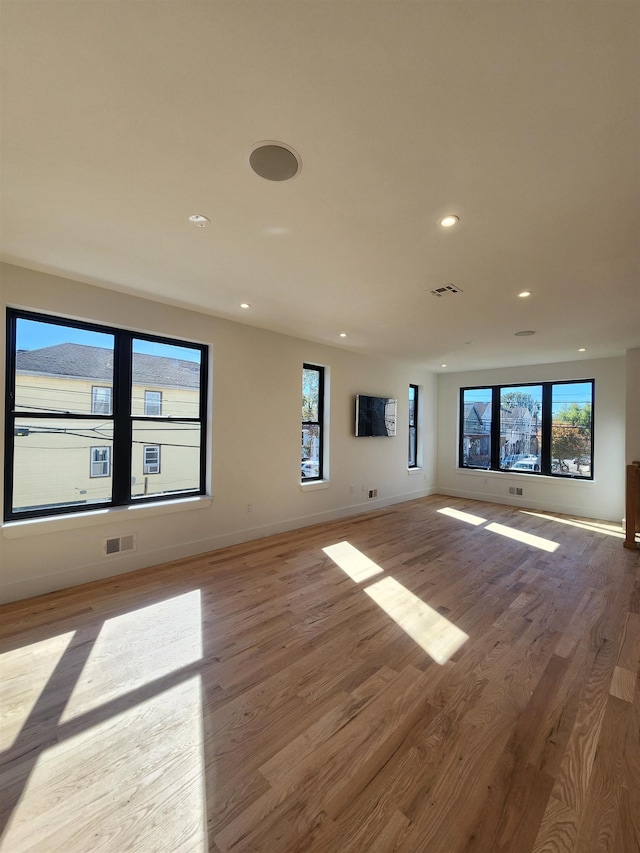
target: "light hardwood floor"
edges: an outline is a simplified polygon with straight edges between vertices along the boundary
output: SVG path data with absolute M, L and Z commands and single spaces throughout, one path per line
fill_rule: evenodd
M 307 528 L 0 608 L 3 689 L 1 796 L 2 853 L 101 851 L 268 851 L 402 851 L 408 853 L 587 851 L 640 852 L 640 553 L 623 549 L 623 532 L 616 525 L 451 498 L 433 496 L 346 520 Z

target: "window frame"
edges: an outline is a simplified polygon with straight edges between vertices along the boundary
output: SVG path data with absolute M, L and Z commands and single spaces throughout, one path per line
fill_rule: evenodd
M 408 426 L 408 469 L 414 469 L 419 467 L 418 460 L 418 445 L 419 427 L 418 422 L 419 386 L 410 382 L 409 387 Z M 411 395 L 413 391 L 413 416 L 412 418 Z M 413 461 L 411 463 L 412 453 L 413 448 Z
M 304 362 L 302 366 L 303 370 L 311 370 L 318 373 L 318 420 L 301 419 L 301 431 L 304 431 L 305 426 L 318 426 L 318 435 L 319 449 L 318 456 L 319 464 L 317 476 L 306 476 L 301 472 L 301 482 L 306 483 L 322 481 L 324 478 L 324 420 L 325 368 L 322 366 Z
M 90 478 L 102 478 L 111 476 L 111 448 L 102 444 L 101 446 L 90 446 Z M 96 451 L 106 451 L 106 458 L 103 460 L 96 460 L 94 457 Z M 94 473 L 94 465 L 106 465 L 106 473 Z
M 162 417 L 163 396 L 162 391 L 146 389 L 144 391 L 144 402 L 143 406 L 144 412 L 144 416 L 151 417 Z M 157 395 L 157 411 L 149 411 L 149 402 L 148 395 Z
M 207 419 L 208 381 L 208 345 L 191 341 L 100 324 L 89 321 L 75 321 L 49 313 L 7 308 L 6 315 L 5 448 L 4 503 L 4 522 L 53 517 L 61 515 L 92 512 L 98 509 L 142 505 L 170 500 L 183 500 L 206 494 L 207 449 L 208 439 Z M 25 320 L 113 336 L 114 369 L 111 402 L 112 413 L 99 415 L 112 424 L 113 435 L 110 459 L 112 490 L 110 499 L 89 503 L 47 506 L 37 505 L 32 508 L 18 511 L 13 510 L 15 431 L 17 419 L 27 416 L 31 420 L 95 421 L 96 413 L 57 413 L 53 411 L 27 411 L 15 408 L 16 390 L 17 320 Z M 132 399 L 133 351 L 134 341 L 143 341 L 200 351 L 200 385 L 198 391 L 198 415 L 193 417 L 185 416 L 173 418 L 152 417 L 135 414 Z M 174 424 L 191 423 L 199 425 L 200 438 L 197 488 L 146 496 L 132 496 L 132 476 L 133 424 L 144 420 Z
M 161 473 L 161 445 L 157 444 L 145 444 L 143 447 L 143 476 L 152 475 Z M 153 463 L 149 463 L 147 460 L 147 450 L 157 450 L 157 462 Z M 149 470 L 152 464 L 157 470 Z
M 488 471 L 517 475 L 553 477 L 562 480 L 569 480 L 587 482 L 594 480 L 595 414 L 595 378 L 556 380 L 540 382 L 525 382 L 492 385 L 488 384 L 460 387 L 459 396 L 458 441 L 458 469 Z M 590 474 L 587 476 L 575 473 L 562 473 L 553 470 L 552 459 L 552 438 L 553 416 L 552 408 L 553 390 L 557 386 L 587 384 L 591 385 Z M 505 469 L 500 467 L 501 407 L 501 392 L 505 390 L 527 388 L 541 388 L 540 431 L 540 469 L 537 471 Z M 466 391 L 490 391 L 491 402 L 490 453 L 489 465 L 470 465 L 464 462 L 464 451 L 465 395 Z

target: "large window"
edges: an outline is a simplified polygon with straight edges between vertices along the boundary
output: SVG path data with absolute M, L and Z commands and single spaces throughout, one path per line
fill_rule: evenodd
M 594 380 L 582 380 L 506 386 L 461 388 L 459 466 L 464 467 L 587 479 L 593 479 L 593 412 Z
M 7 314 L 7 394 L 6 409 L 5 520 L 51 515 L 99 507 L 120 506 L 142 501 L 191 496 L 205 492 L 207 352 L 206 346 L 26 312 L 9 310 Z M 146 389 L 162 386 L 163 392 Z
M 408 446 L 408 467 L 413 468 L 417 467 L 418 428 L 418 385 L 409 384 L 409 423 Z
M 301 478 L 304 481 L 323 479 L 323 422 L 324 400 L 324 368 L 304 363 L 302 377 L 302 429 L 301 452 Z

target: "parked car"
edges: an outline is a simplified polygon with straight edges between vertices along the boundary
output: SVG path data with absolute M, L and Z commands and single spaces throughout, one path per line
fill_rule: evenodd
M 318 475 L 319 465 L 318 461 L 308 460 L 303 460 L 301 464 L 301 477 L 317 477 Z
M 518 454 L 510 454 L 504 457 L 500 464 L 502 469 L 510 469 L 514 464 L 527 456 L 527 454 L 520 453 Z
M 538 457 L 530 456 L 519 460 L 512 465 L 508 470 L 521 471 L 531 471 L 540 472 L 540 462 Z

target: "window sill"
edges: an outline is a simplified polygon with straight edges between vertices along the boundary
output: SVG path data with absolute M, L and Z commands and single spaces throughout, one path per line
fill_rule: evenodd
M 528 480 L 550 482 L 569 482 L 574 484 L 591 485 L 595 483 L 595 479 L 587 478 L 553 476 L 534 472 L 529 473 L 525 472 L 506 471 L 498 471 L 490 469 L 474 469 L 457 467 L 457 473 L 467 476 L 478 477 L 488 477 L 494 479 L 500 479 L 506 476 L 511 476 L 518 481 L 524 478 Z
M 423 468 L 418 466 L 419 467 L 412 467 L 407 469 L 407 474 L 410 476 L 418 474 L 422 474 L 425 470 Z
M 209 507 L 213 500 L 212 496 L 199 496 L 191 498 L 141 505 L 134 505 L 97 510 L 45 518 L 38 518 L 7 522 L 2 525 L 2 537 L 7 538 L 18 538 L 60 531 L 124 521 L 128 519 L 170 514 Z
M 325 489 L 329 488 L 331 482 L 327 480 L 319 480 L 321 481 L 305 482 L 307 483 L 300 482 L 300 489 L 304 492 Z

